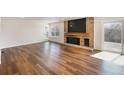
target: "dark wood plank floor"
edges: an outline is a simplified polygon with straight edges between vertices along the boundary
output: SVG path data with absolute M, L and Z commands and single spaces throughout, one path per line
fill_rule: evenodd
M 2 63 L 0 66 L 0 74 L 3 75 L 65 75 L 63 74 L 70 75 L 85 75 L 110 74 L 124 74 L 124 68 L 123 66 L 119 66 L 115 64 L 113 64 L 109 62 L 105 62 L 99 59 L 97 59 L 89 56 L 93 53 L 90 51 L 79 48 L 63 45 L 51 42 L 44 42 L 42 43 L 41 43 L 16 47 L 5 49 L 3 49 L 4 53 L 2 53 Z

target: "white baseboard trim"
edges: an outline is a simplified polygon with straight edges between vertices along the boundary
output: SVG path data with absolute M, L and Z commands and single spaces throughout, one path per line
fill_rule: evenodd
M 45 41 L 41 41 L 29 43 L 17 45 L 6 47 L 2 47 L 1 50 L 4 49 L 16 47 L 28 45 L 39 43 L 49 41 L 47 40 L 43 40 Z

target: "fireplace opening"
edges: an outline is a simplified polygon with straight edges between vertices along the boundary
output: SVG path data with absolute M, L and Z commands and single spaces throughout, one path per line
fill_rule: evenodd
M 67 37 L 67 43 L 73 44 L 80 45 L 80 38 L 72 37 Z

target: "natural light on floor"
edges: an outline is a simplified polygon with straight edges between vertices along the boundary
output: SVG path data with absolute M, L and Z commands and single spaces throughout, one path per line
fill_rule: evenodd
M 113 53 L 109 52 L 102 52 L 98 53 L 90 56 L 100 59 L 107 61 L 112 61 L 116 59 L 116 58 L 120 56 L 120 54 Z
M 124 56 L 121 56 L 119 57 L 114 61 L 113 62 L 119 65 L 123 65 L 124 67 Z
M 112 62 L 117 64 L 120 65 L 124 65 L 124 56 L 121 56 L 120 54 L 108 52 L 101 52 L 96 54 L 90 55 L 93 57 L 104 60 L 108 62 Z

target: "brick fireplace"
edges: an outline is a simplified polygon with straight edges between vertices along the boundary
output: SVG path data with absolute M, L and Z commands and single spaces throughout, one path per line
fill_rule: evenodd
M 92 17 L 87 17 L 86 20 L 86 29 L 85 33 L 79 32 L 72 32 L 68 31 L 68 21 L 65 21 L 64 24 L 64 33 L 65 31 L 64 37 L 65 41 L 64 39 L 65 43 L 74 44 L 82 46 L 84 46 L 92 48 L 94 47 L 94 18 Z

